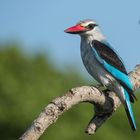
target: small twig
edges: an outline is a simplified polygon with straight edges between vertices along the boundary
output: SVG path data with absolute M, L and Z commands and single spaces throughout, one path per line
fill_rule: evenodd
M 78 87 L 74 88 L 69 91 L 63 96 L 55 99 L 47 105 L 43 111 L 42 111 L 38 117 L 26 131 L 19 139 L 22 140 L 37 140 L 51 124 L 53 124 L 58 118 L 60 116 L 66 111 L 70 109 L 73 106 L 80 103 L 81 102 L 88 102 L 93 104 L 95 112 L 93 117 L 89 123 L 85 131 L 86 133 L 90 134 L 94 134 L 99 127 L 110 117 L 111 117 L 113 112 L 119 107 L 120 103 L 120 101 L 118 97 L 112 92 L 106 92 L 105 94 L 101 92 L 96 88 L 92 86 L 81 86 L 83 87 Z M 138 89 L 140 86 L 140 65 L 137 65 L 133 72 L 132 71 L 129 75 L 134 87 L 134 90 Z

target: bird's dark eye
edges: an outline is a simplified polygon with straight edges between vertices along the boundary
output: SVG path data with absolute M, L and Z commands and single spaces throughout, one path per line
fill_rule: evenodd
M 86 27 L 91 30 L 92 29 L 96 26 L 98 25 L 95 24 L 90 24 Z

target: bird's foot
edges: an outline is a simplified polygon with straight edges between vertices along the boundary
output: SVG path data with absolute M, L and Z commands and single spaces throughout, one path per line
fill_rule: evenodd
M 104 86 L 105 85 L 98 84 L 94 86 L 101 92 L 106 92 L 111 91 Z

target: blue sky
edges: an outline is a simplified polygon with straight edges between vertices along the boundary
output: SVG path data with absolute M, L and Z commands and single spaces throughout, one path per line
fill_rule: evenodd
M 84 72 L 85 70 L 82 63 L 80 56 L 80 39 L 78 36 L 74 36 L 64 33 L 64 29 L 68 27 L 73 25 L 82 19 L 95 19 L 100 26 L 103 33 L 107 38 L 110 43 L 118 52 L 123 59 L 126 65 L 127 70 L 132 70 L 134 66 L 140 62 L 140 26 L 139 22 L 140 18 L 140 0 L 119 0 L 115 1 L 111 0 L 88 0 L 84 1 L 78 0 L 69 0 L 71 1 L 63 0 L 5 0 L 0 0 L 0 42 L 17 41 L 22 44 L 22 47 L 28 52 L 38 52 L 42 51 L 50 55 L 51 59 L 60 67 L 62 68 L 65 66 L 62 64 L 70 64 L 75 65 L 79 71 Z

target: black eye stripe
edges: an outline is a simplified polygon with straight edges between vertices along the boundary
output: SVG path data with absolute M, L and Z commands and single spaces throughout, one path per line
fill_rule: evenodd
M 98 25 L 96 24 L 92 24 L 92 23 L 87 26 L 88 29 L 92 29 L 96 26 Z

